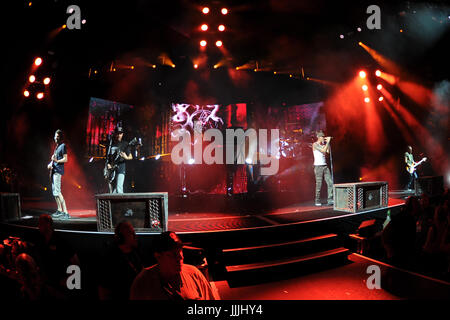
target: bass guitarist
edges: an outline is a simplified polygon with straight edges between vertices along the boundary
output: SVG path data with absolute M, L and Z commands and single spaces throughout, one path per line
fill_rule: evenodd
M 123 193 L 123 186 L 125 178 L 126 169 L 125 160 L 132 160 L 132 155 L 129 146 L 127 142 L 123 140 L 124 132 L 122 127 L 117 126 L 114 132 L 113 137 L 107 152 L 106 158 L 105 178 L 107 178 L 109 186 L 109 193 Z M 111 179 L 106 176 L 107 175 L 114 178 Z
M 414 160 L 413 153 L 412 155 L 413 150 L 411 146 L 407 146 L 407 150 L 405 153 L 405 157 L 404 159 L 407 166 L 407 170 L 410 176 L 409 175 L 409 180 L 407 186 L 407 190 L 411 192 L 415 181 L 418 177 L 416 169 L 417 165 L 418 166 L 423 162 L 427 160 L 426 156 L 423 159 L 416 163 Z

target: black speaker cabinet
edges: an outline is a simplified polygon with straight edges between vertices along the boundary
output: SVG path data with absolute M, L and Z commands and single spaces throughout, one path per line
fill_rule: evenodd
M 379 181 L 375 182 L 362 182 L 356 183 L 334 184 L 334 210 L 338 211 L 342 211 L 355 213 L 373 209 L 387 207 L 388 205 L 388 183 L 384 181 Z
M 0 193 L 0 221 L 4 221 L 17 220 L 21 218 L 21 212 L 20 195 L 17 193 Z
M 127 221 L 132 224 L 136 232 L 162 232 L 167 231 L 168 213 L 168 194 L 164 192 L 162 193 L 135 193 L 113 194 L 102 194 L 96 195 L 97 207 L 97 227 L 98 231 L 102 231 L 113 232 L 116 225 L 123 221 Z
M 444 181 L 443 176 L 425 176 L 423 177 L 419 177 L 419 178 L 415 180 L 415 195 L 418 196 L 425 194 L 429 196 L 433 196 L 440 195 L 443 193 L 444 189 Z

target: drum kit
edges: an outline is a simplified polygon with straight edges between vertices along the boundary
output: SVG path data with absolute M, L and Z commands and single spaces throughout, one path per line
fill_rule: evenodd
M 304 137 L 302 129 L 294 129 L 292 130 L 282 130 L 280 137 L 280 158 L 296 158 L 301 157 L 304 152 L 304 148 L 307 144 Z

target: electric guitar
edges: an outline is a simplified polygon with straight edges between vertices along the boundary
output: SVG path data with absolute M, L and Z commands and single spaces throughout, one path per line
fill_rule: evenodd
M 50 185 L 52 185 L 53 181 L 52 176 L 53 178 L 54 169 L 53 162 L 54 164 L 53 157 L 56 156 L 57 147 L 56 147 L 53 154 L 51 158 L 52 159 L 49 163 L 47 167 L 49 171 L 49 177 Z
M 124 151 L 119 148 L 115 153 L 115 157 L 111 160 L 106 157 L 106 162 L 104 170 L 104 175 L 105 181 L 106 179 L 108 183 L 112 183 L 116 177 L 116 175 L 119 163 L 118 162 L 121 157 L 120 153 Z M 127 145 L 127 147 L 136 145 L 140 144 L 140 143 L 136 137 L 134 139 L 130 141 Z M 109 164 L 111 168 L 108 168 L 108 164 Z
M 427 158 L 426 157 L 422 158 L 419 162 L 414 162 L 410 165 L 407 165 L 406 170 L 411 174 L 413 174 L 416 169 L 416 167 L 417 167 L 424 162 L 427 161 Z

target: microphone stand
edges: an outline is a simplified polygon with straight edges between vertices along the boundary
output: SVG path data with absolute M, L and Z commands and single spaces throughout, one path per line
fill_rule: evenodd
M 334 173 L 333 166 L 332 153 L 331 146 L 331 142 L 330 140 L 329 148 L 330 160 L 331 176 L 333 184 L 334 186 Z

